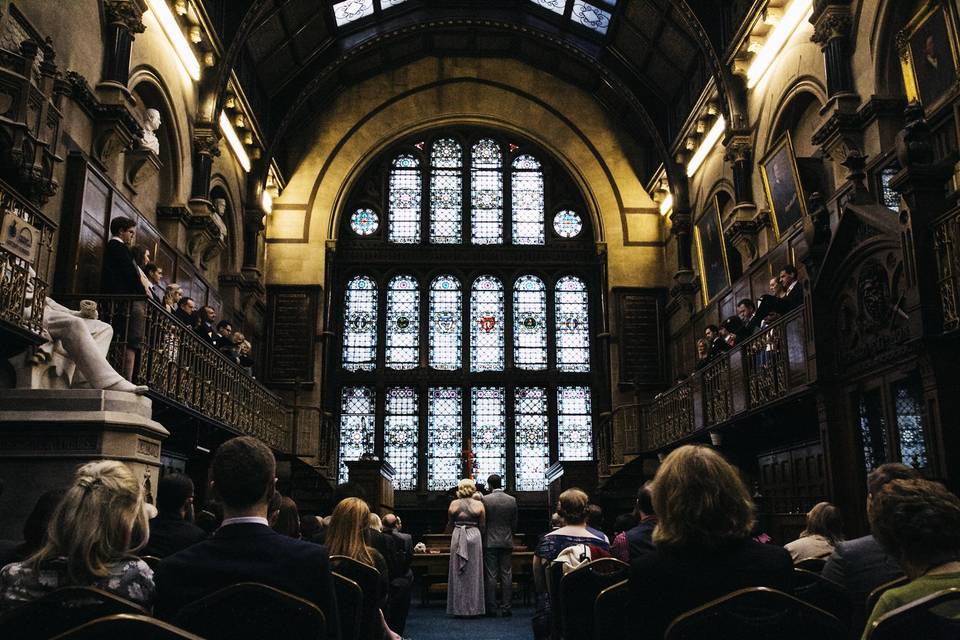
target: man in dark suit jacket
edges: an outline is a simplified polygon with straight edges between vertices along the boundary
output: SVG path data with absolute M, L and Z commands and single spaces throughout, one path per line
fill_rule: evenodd
M 751 332 L 759 328 L 763 319 L 772 313 L 783 315 L 803 305 L 803 285 L 799 282 L 797 269 L 792 264 L 787 264 L 781 269 L 778 280 L 785 293 L 782 297 L 766 294 L 761 297 L 756 311 L 745 326 L 743 330 Z
M 140 554 L 164 558 L 203 540 L 207 537 L 206 533 L 192 522 L 194 487 L 192 480 L 188 476 L 178 473 L 169 473 L 159 480 L 158 486 L 157 501 L 158 515 L 149 522 L 150 533 L 147 545 L 141 550 Z
M 101 293 L 121 295 L 145 295 L 143 284 L 129 248 L 134 243 L 136 235 L 136 222 L 124 217 L 116 217 L 110 223 L 111 237 L 104 250 L 104 257 L 101 275 Z
M 516 498 L 503 492 L 501 476 L 494 474 L 487 479 L 491 492 L 483 498 L 484 508 L 486 512 L 486 527 L 484 535 L 484 556 L 486 615 L 493 617 L 499 615 L 511 616 L 513 535 L 517 526 L 518 512 Z M 499 606 L 496 597 L 498 579 L 501 586 L 502 600 Z
M 394 514 L 387 514 L 382 518 L 384 536 L 395 541 L 397 560 L 397 573 L 391 580 L 389 604 L 389 610 L 386 614 L 388 625 L 397 634 L 402 635 L 409 610 L 411 598 L 412 585 L 414 577 L 411 567 L 413 552 L 413 545 L 412 536 L 401 531 L 402 523 L 399 517 Z
M 257 439 L 250 437 L 238 437 L 224 443 L 218 448 L 211 465 L 211 488 L 223 505 L 224 521 L 212 537 L 164 559 L 155 574 L 156 595 L 155 614 L 170 620 L 186 605 L 227 586 L 243 582 L 259 582 L 309 600 L 323 610 L 326 620 L 328 638 L 340 639 L 340 624 L 328 553 L 326 547 L 276 534 L 267 524 L 267 508 L 275 483 L 275 460 L 269 448 Z M 278 620 L 278 634 L 282 628 L 283 620 Z
M 640 522 L 636 526 L 626 531 L 624 535 L 629 549 L 629 557 L 631 561 L 638 558 L 644 554 L 651 551 L 655 548 L 652 539 L 652 535 L 658 521 L 652 502 L 652 497 L 650 489 L 650 481 L 646 481 L 638 493 L 636 507 Z

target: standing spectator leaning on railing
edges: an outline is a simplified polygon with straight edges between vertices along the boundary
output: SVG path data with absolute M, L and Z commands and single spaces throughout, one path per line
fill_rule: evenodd
M 141 278 L 141 272 L 135 263 L 131 250 L 136 238 L 136 224 L 134 220 L 124 217 L 116 217 L 110 223 L 111 238 L 106 244 L 101 274 L 101 293 L 109 295 L 127 295 L 142 296 L 147 294 Z M 137 353 L 141 346 L 143 338 L 145 321 L 145 305 L 135 303 L 130 306 L 129 316 L 123 313 L 114 314 L 112 320 L 116 339 L 127 342 L 122 373 L 128 380 L 132 380 Z

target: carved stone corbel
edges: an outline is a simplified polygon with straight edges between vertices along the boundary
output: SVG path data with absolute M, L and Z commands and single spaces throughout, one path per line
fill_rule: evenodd
M 141 147 L 128 150 L 125 155 L 125 178 L 128 185 L 135 190 L 146 181 L 158 175 L 160 169 L 162 164 L 156 154 L 152 150 Z
M 220 214 L 209 200 L 197 199 L 191 199 L 189 206 L 191 213 L 187 227 L 187 253 L 195 265 L 202 269 L 206 268 L 220 253 L 226 246 L 225 238 L 227 233 L 226 226 Z

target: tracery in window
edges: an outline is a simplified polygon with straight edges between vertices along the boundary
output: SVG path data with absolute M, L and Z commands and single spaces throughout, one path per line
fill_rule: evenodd
M 503 387 L 476 387 L 471 390 L 471 436 L 473 456 L 473 477 L 484 482 L 491 474 L 497 474 L 504 478 L 506 474 L 506 462 L 505 391 Z
M 515 366 L 521 369 L 532 370 L 543 370 L 547 368 L 547 328 L 546 305 L 546 289 L 542 279 L 532 275 L 522 275 L 514 283 L 513 304 L 513 357 Z
M 518 387 L 515 392 L 515 487 L 517 491 L 541 491 L 547 488 L 545 472 L 549 465 L 549 444 L 546 388 L 541 387 Z
M 589 387 L 581 386 L 560 386 L 557 390 L 559 459 L 563 461 L 574 460 L 593 460 L 592 427 L 591 398 Z
M 495 140 L 486 138 L 478 141 L 472 146 L 471 167 L 471 242 L 476 245 L 499 244 L 503 243 L 503 190 L 502 157 L 500 148 Z
M 553 221 L 555 233 L 559 236 L 565 238 L 572 238 L 578 235 L 582 229 L 582 221 L 581 217 L 577 212 L 569 210 L 563 210 L 556 214 Z
M 589 28 L 601 34 L 606 34 L 609 27 L 611 15 L 608 11 L 604 11 L 597 7 L 582 0 L 574 0 L 571 16 L 572 21 Z
M 567 276 L 557 280 L 555 294 L 555 323 L 557 366 L 558 370 L 566 372 L 588 372 L 590 368 L 590 353 L 588 295 L 586 286 L 580 278 L 573 276 Z
M 525 154 L 515 158 L 512 164 L 512 231 L 513 243 L 519 245 L 544 245 L 544 186 L 542 169 L 539 161 L 531 155 Z
M 344 308 L 343 349 L 342 364 L 343 368 L 352 371 L 369 371 L 374 369 L 376 365 L 377 335 L 377 310 L 378 294 L 376 285 L 370 277 L 358 275 L 349 281 L 345 291 Z
M 900 448 L 900 458 L 902 462 L 916 469 L 925 469 L 928 465 L 927 448 L 924 429 L 923 406 L 923 395 L 918 381 L 915 379 L 902 381 L 892 386 L 892 393 L 895 405 L 896 424 Z
M 462 238 L 461 229 L 462 194 L 462 151 L 459 143 L 449 138 L 443 138 L 434 142 L 431 155 L 430 198 L 430 242 L 437 244 L 459 244 Z
M 353 213 L 350 221 L 352 230 L 357 234 L 361 236 L 369 236 L 376 232 L 379 227 L 379 218 L 373 210 L 368 208 L 360 208 Z
M 359 460 L 364 453 L 374 453 L 375 435 L 375 393 L 373 388 L 364 386 L 344 387 L 341 394 L 339 461 L 339 483 L 348 481 L 348 469 L 346 462 Z
M 419 286 L 416 279 L 408 275 L 400 275 L 390 279 L 387 288 L 386 326 L 385 349 L 385 363 L 388 368 L 399 370 L 412 369 L 419 366 L 419 344 L 420 326 L 419 311 L 420 299 Z
M 384 456 L 386 461 L 392 465 L 395 471 L 394 488 L 398 490 L 416 490 L 418 457 L 418 426 L 419 420 L 417 391 L 412 387 L 393 387 L 386 389 L 384 425 Z
M 430 287 L 429 314 L 429 363 L 432 368 L 440 370 L 456 370 L 461 367 L 462 325 L 462 306 L 460 282 L 451 275 L 441 275 L 433 280 Z
M 504 367 L 504 295 L 502 283 L 496 277 L 485 275 L 477 278 L 474 283 L 471 294 L 470 316 L 471 336 L 470 351 L 471 371 L 502 371 Z
M 461 476 L 462 440 L 462 397 L 460 388 L 452 387 L 436 387 L 428 389 L 427 461 L 427 489 L 444 491 L 456 486 Z
M 887 456 L 888 446 L 886 424 L 881 389 L 877 388 L 866 391 L 860 396 L 858 406 L 859 427 L 865 467 L 868 473 L 873 469 L 888 461 Z
M 389 179 L 389 206 L 388 237 L 391 242 L 407 244 L 415 244 L 420 242 L 421 236 L 420 226 L 422 181 L 418 159 L 411 154 L 401 154 L 394 159 Z
M 346 0 L 333 5 L 335 19 L 337 26 L 342 26 L 359 19 L 373 14 L 374 9 L 373 4 L 373 0 Z

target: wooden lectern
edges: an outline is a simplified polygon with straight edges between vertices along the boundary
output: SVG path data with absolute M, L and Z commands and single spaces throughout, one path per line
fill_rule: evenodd
M 346 461 L 349 481 L 358 485 L 363 491 L 372 512 L 381 516 L 394 511 L 394 496 L 393 479 L 395 475 L 395 470 L 388 462 L 377 460 L 359 460 L 355 461 Z
M 597 487 L 598 483 L 598 469 L 596 461 L 561 461 L 553 464 L 544 472 L 548 483 L 547 504 L 550 513 L 555 512 L 560 493 L 567 489 L 575 487 L 581 489 L 591 496 Z

